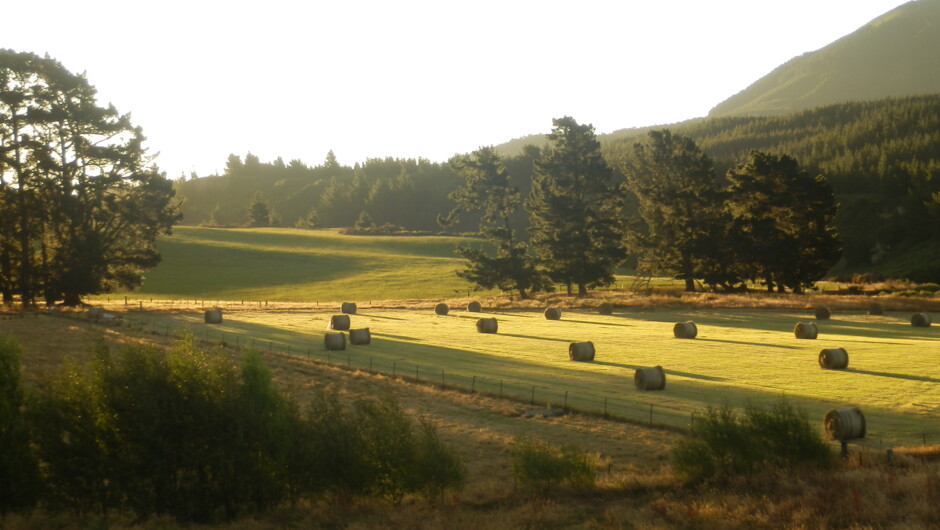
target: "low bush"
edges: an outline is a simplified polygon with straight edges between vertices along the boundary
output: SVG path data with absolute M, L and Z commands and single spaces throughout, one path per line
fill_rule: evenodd
M 782 401 L 767 410 L 750 407 L 741 418 L 728 406 L 708 408 L 705 418 L 696 421 L 689 436 L 677 444 L 672 453 L 672 468 L 678 476 L 690 483 L 708 479 L 726 479 L 734 476 L 751 474 L 767 468 L 787 468 L 798 465 L 814 465 L 827 468 L 833 461 L 833 455 L 819 431 L 811 425 L 804 411 L 795 409 L 787 401 Z
M 21 385 L 20 364 L 21 350 L 18 344 L 12 340 L 0 335 L 0 478 L 0 523 L 6 514 L 29 508 L 38 500 L 40 484 L 38 463 L 30 447 L 30 440 L 28 426 L 24 411 L 26 397 Z
M 558 486 L 564 484 L 574 488 L 590 488 L 595 484 L 597 475 L 597 460 L 595 456 L 573 446 L 556 447 L 544 441 L 531 439 L 527 437 L 519 437 L 514 442 L 511 454 L 515 481 L 517 485 L 524 489 L 539 493 L 545 493 Z
M 441 444 L 432 425 L 423 423 L 417 428 L 394 400 L 361 400 L 345 406 L 335 394 L 322 392 L 305 408 L 280 394 L 258 352 L 248 351 L 237 369 L 226 356 L 201 351 L 190 336 L 182 338 L 171 351 L 142 346 L 130 347 L 113 356 L 102 344 L 95 353 L 96 360 L 89 366 L 70 365 L 42 387 L 28 409 L 29 430 L 43 473 L 45 504 L 53 511 L 66 508 L 79 517 L 89 515 L 108 518 L 111 513 L 131 514 L 139 518 L 170 516 L 181 522 L 211 523 L 267 511 L 282 504 L 323 495 L 378 495 L 399 502 L 406 493 L 438 492 L 462 485 L 462 466 L 452 452 Z M 0 391 L 5 387 L 0 364 Z M 0 406 L 0 423 L 5 412 Z

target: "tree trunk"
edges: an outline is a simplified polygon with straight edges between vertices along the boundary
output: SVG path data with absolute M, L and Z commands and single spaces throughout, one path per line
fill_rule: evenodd
M 586 284 L 580 283 L 578 285 L 578 297 L 586 297 L 588 293 L 587 292 Z
M 82 303 L 80 294 L 75 293 L 66 292 L 64 298 L 62 305 L 69 307 L 74 307 L 79 305 Z
M 525 290 L 520 288 L 521 289 L 518 289 L 519 298 L 523 300 L 527 300 L 531 298 L 530 297 L 526 292 Z
M 572 283 L 569 281 L 566 282 L 567 296 L 571 297 L 573 294 L 572 287 Z
M 685 280 L 685 292 L 695 292 L 695 286 L 694 279 L 690 277 L 686 277 Z

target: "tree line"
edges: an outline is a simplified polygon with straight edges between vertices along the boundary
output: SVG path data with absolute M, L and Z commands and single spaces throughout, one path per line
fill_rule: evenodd
M 834 194 L 824 176 L 810 176 L 792 157 L 753 151 L 720 179 L 710 158 L 691 138 L 671 133 L 668 129 L 650 131 L 645 141 L 634 143 L 632 152 L 620 161 L 621 182 L 603 157 L 592 126 L 579 124 L 571 117 L 556 119 L 543 156 L 536 160 L 529 195 L 523 202 L 519 190 L 510 186 L 501 157 L 490 147 L 451 160 L 451 165 L 465 181 L 450 196 L 456 205 L 442 221 L 451 222 L 459 213 L 482 212 L 480 230 L 495 251 L 489 255 L 483 246 L 463 246 L 457 250 L 468 266 L 457 274 L 484 288 L 500 287 L 527 298 L 529 291 L 564 283 L 568 294 L 586 295 L 588 288 L 610 285 L 617 268 L 632 254 L 641 273 L 673 275 L 685 281 L 686 291 L 695 291 L 697 281 L 726 290 L 741 290 L 758 281 L 769 290 L 801 292 L 821 278 L 840 258 L 839 238 L 832 222 L 837 209 Z M 530 219 L 528 242 L 521 242 L 508 220 L 523 205 Z M 638 216 L 624 215 L 628 198 L 636 199 Z
M 155 245 L 156 235 L 168 232 L 179 218 L 174 203 L 172 185 L 154 166 L 142 145 L 145 139 L 140 128 L 133 126 L 128 115 L 97 104 L 95 89 L 83 75 L 75 75 L 51 58 L 0 49 L 0 295 L 4 304 L 17 298 L 26 306 L 38 300 L 76 305 L 84 294 L 104 292 L 116 287 L 133 288 L 141 283 L 141 272 L 160 261 Z
M 690 138 L 711 159 L 720 180 L 753 150 L 794 159 L 811 175 L 825 175 L 839 204 L 834 220 L 843 245 L 842 264 L 850 268 L 868 268 L 890 255 L 939 243 L 937 231 L 924 229 L 940 222 L 940 96 L 933 95 L 834 105 L 786 116 L 701 119 L 670 126 L 671 133 Z M 438 232 L 438 216 L 454 207 L 448 197 L 463 181 L 452 164 L 417 159 L 370 159 L 351 167 L 339 164 L 331 151 L 322 164 L 310 168 L 300 161 L 264 163 L 251 153 L 242 158 L 231 154 L 223 176 L 177 178 L 174 189 L 185 199 L 182 209 L 185 223 L 221 226 L 273 225 L 307 227 L 367 227 L 379 231 Z M 531 137 L 495 148 L 511 182 L 525 198 L 529 196 L 535 177 L 535 166 L 549 142 L 546 137 Z M 625 182 L 624 165 L 633 155 L 633 144 L 644 140 L 651 129 L 647 128 L 596 136 L 616 182 Z M 477 232 L 481 213 L 464 212 L 446 228 L 458 232 Z M 520 242 L 528 241 L 529 212 L 520 207 L 507 218 L 518 233 Z M 903 272 L 920 281 L 937 281 L 940 271 L 922 259 L 921 264 Z M 639 217 L 640 199 L 628 190 L 621 207 L 626 218 Z M 249 204 L 264 204 L 265 215 L 250 217 Z

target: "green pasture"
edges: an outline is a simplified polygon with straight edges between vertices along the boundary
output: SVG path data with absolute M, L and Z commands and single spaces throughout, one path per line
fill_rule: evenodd
M 395 237 L 342 235 L 333 230 L 261 229 L 223 229 L 179 226 L 174 228 L 173 235 L 159 238 L 158 248 L 162 256 L 161 263 L 146 274 L 141 289 L 131 295 L 171 299 L 258 300 L 290 302 L 339 301 L 349 299 L 399 299 L 452 297 L 460 292 L 464 297 L 473 286 L 454 275 L 461 266 L 461 261 L 453 255 L 457 243 L 473 241 L 465 238 L 430 236 Z
M 441 299 L 472 294 L 473 285 L 457 277 L 455 271 L 464 267 L 461 259 L 454 256 L 458 244 L 483 244 L 482 240 L 459 237 L 431 236 L 353 236 L 340 234 L 335 230 L 307 230 L 274 228 L 230 229 L 178 226 L 173 229 L 173 235 L 161 237 L 157 244 L 163 260 L 146 274 L 141 289 L 132 293 L 115 293 L 109 296 L 142 298 L 295 302 L 339 302 L 352 299 L 369 300 Z M 615 287 L 629 288 L 633 277 L 620 277 Z M 674 280 L 656 278 L 650 286 L 676 285 Z M 481 295 L 493 294 L 489 292 L 476 292 Z
M 358 314 L 351 316 L 353 328 L 369 327 L 373 343 L 329 353 L 322 342 L 330 316 L 340 311 L 300 312 L 226 311 L 222 325 L 204 325 L 201 313 L 151 313 L 134 311 L 124 314 L 129 323 L 154 333 L 175 334 L 188 327 L 198 339 L 297 355 L 519 399 L 535 408 L 562 407 L 680 427 L 688 426 L 708 405 L 765 406 L 784 398 L 807 411 L 811 420 L 820 422 L 828 409 L 858 405 L 867 417 L 868 437 L 863 443 L 886 447 L 940 442 L 940 327 L 913 328 L 908 313 L 892 312 L 880 317 L 859 313 L 834 314 L 832 320 L 818 321 L 818 340 L 795 339 L 793 325 L 813 320 L 807 312 L 756 309 L 675 311 L 662 309 L 620 310 L 608 316 L 586 311 L 563 311 L 561 321 L 547 321 L 539 310 L 515 310 L 472 313 L 456 307 L 443 317 L 430 310 L 371 309 L 360 304 Z M 664 391 L 637 391 L 632 380 L 636 368 L 662 365 L 668 377 Z M 844 347 L 850 356 L 848 370 L 822 370 L 817 361 L 821 348 Z M 593 341 L 596 351 L 595 362 L 579 363 L 567 360 L 570 342 Z M 674 322 L 694 320 L 699 330 L 697 339 L 685 340 L 673 338 Z M 497 317 L 499 326 L 497 334 L 477 334 L 475 324 L 479 317 Z

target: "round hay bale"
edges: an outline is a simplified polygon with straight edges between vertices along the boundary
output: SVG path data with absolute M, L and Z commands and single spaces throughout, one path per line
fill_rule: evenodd
M 477 320 L 476 325 L 477 331 L 480 333 L 497 333 L 498 329 L 498 323 L 496 318 L 481 318 Z
M 879 316 L 884 314 L 884 309 L 881 304 L 875 303 L 871 303 L 868 308 L 868 314 L 871 315 Z
M 914 327 L 931 327 L 931 319 L 928 313 L 920 312 L 922 313 L 916 313 L 912 316 L 911 321 L 911 325 Z
M 634 379 L 637 390 L 660 390 L 664 389 L 665 383 L 665 373 L 662 367 L 658 365 L 654 367 L 640 368 L 636 370 Z
M 345 314 L 340 315 L 335 315 L 331 316 L 328 326 L 328 329 L 339 330 L 349 330 L 351 322 L 350 316 Z
M 545 318 L 549 320 L 560 320 L 561 316 L 561 310 L 557 308 L 547 308 L 544 313 Z
M 349 340 L 352 345 L 366 345 L 370 344 L 371 340 L 371 336 L 369 328 L 361 328 L 357 329 L 353 329 L 349 330 Z
M 435 314 L 443 316 L 447 315 L 449 311 L 449 306 L 445 303 L 439 303 L 434 307 Z
M 824 421 L 825 430 L 828 436 L 832 439 L 841 441 L 864 438 L 866 433 L 866 423 L 865 418 L 861 410 L 856 407 L 845 408 L 830 410 L 825 414 Z
M 831 348 L 821 350 L 818 359 L 820 367 L 824 369 L 845 369 L 848 365 L 848 358 L 847 351 L 843 348 Z
M 341 312 L 344 314 L 356 314 L 357 310 L 357 303 L 345 302 L 341 304 Z
M 346 339 L 345 334 L 340 332 L 338 333 L 326 333 L 324 337 L 324 345 L 327 350 L 344 350 L 346 345 Z
M 101 307 L 90 307 L 87 311 L 87 317 L 93 320 L 98 320 L 102 318 L 104 314 L 104 309 Z
M 613 303 L 602 303 L 598 308 L 598 313 L 602 315 L 611 315 L 613 312 Z
M 674 324 L 674 334 L 675 338 L 684 339 L 694 339 L 697 335 L 697 327 L 695 323 L 691 321 L 686 322 L 682 322 Z
M 593 342 L 589 341 L 585 342 L 577 342 L 569 344 L 569 358 L 571 361 L 586 362 L 593 361 L 595 356 L 595 348 Z
M 807 323 L 797 323 L 794 329 L 794 334 L 797 339 L 816 339 L 818 336 L 818 330 L 816 324 L 812 322 Z
M 215 308 L 204 311 L 204 322 L 208 324 L 218 324 L 222 323 L 222 310 L 219 308 Z
M 815 307 L 815 320 L 829 320 L 831 316 L 831 313 L 828 307 Z
M 482 307 L 479 301 L 472 301 L 468 303 L 467 307 L 467 311 L 470 312 L 480 312 L 482 311 Z

